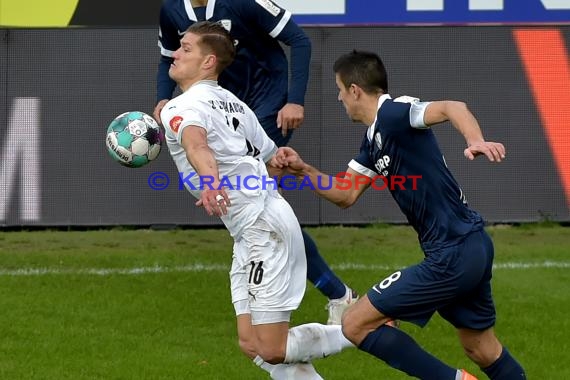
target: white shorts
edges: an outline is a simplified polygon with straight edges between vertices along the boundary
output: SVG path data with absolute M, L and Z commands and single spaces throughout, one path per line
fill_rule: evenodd
M 234 242 L 234 252 L 230 277 L 230 281 L 232 300 L 237 315 L 251 313 L 253 325 L 289 321 L 291 312 L 298 307 L 305 293 L 307 265 L 301 228 L 295 215 L 289 204 L 282 197 L 268 197 L 266 207 L 254 224 L 245 230 L 238 241 Z

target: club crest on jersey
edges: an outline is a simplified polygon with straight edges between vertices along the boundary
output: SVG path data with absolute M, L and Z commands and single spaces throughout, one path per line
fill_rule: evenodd
M 382 140 L 380 132 L 376 132 L 374 139 L 379 150 L 383 149 L 382 148 Z
M 229 32 L 231 31 L 232 23 L 233 22 L 229 19 L 221 19 L 223 20 L 219 20 L 218 22 L 223 28 Z
M 183 118 L 180 116 L 175 116 L 170 120 L 169 124 L 172 130 L 176 133 L 178 132 L 181 122 L 182 124 Z
M 255 0 L 256 2 L 275 17 L 279 14 L 281 9 L 270 0 Z

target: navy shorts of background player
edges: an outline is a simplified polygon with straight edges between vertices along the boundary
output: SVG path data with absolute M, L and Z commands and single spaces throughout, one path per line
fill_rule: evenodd
M 484 230 L 484 224 L 480 215 L 469 207 L 458 184 L 447 167 L 432 130 L 415 128 L 410 125 L 410 103 L 395 101 L 387 95 L 382 95 L 374 130 L 369 130 L 363 140 L 359 155 L 348 165 L 353 169 L 369 175 L 400 176 L 422 176 L 417 179 L 415 189 L 409 182 L 404 186 L 393 186 L 390 190 L 393 197 L 408 220 L 417 233 L 425 258 L 421 263 L 396 272 L 371 288 L 367 294 L 373 305 L 385 315 L 424 326 L 436 310 L 455 327 L 482 330 L 493 326 L 495 322 L 495 311 L 490 284 L 494 251 L 492 241 Z
M 219 84 L 232 92 L 253 110 L 267 134 L 279 147 L 287 144 L 291 136 L 290 131 L 286 136 L 282 136 L 281 129 L 277 129 L 277 113 L 287 103 L 303 105 L 308 80 L 311 51 L 311 44 L 309 38 L 297 24 L 292 21 L 290 12 L 281 8 L 270 1 L 260 0 L 209 0 L 205 7 L 191 8 L 189 0 L 166 0 L 161 8 L 160 21 L 159 46 L 161 50 L 161 60 L 159 65 L 157 87 L 157 102 L 163 99 L 171 99 L 176 84 L 167 76 L 172 59 L 172 53 L 179 48 L 181 36 L 188 27 L 198 21 L 207 20 L 221 23 L 230 33 L 236 45 L 237 54 L 234 61 L 219 77 Z M 279 42 L 290 46 L 291 74 L 291 84 L 289 89 L 289 68 L 287 58 Z

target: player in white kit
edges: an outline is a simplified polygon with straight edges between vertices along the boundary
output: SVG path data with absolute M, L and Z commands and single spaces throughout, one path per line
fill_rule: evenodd
M 266 134 L 252 111 L 234 95 L 217 84 L 218 75 L 232 60 L 236 50 L 227 31 L 218 23 L 199 22 L 189 28 L 181 41 L 181 47 L 173 55 L 174 61 L 168 73 L 181 88 L 182 94 L 168 102 L 162 110 L 161 118 L 166 129 L 166 140 L 169 150 L 187 189 L 198 199 L 196 204 L 204 207 L 208 214 L 219 216 L 234 239 L 234 251 L 230 276 L 232 300 L 236 312 L 240 349 L 274 379 L 321 379 L 310 362 L 313 358 L 321 358 L 339 352 L 344 348 L 354 346 L 342 335 L 341 326 L 330 326 L 313 323 L 289 328 L 291 312 L 298 307 L 304 295 L 307 269 L 302 232 L 292 208 L 280 195 L 271 177 L 280 173 L 271 164 L 277 149 L 273 142 Z

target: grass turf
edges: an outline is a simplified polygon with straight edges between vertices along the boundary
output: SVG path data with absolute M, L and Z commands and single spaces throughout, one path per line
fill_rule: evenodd
M 241 354 L 238 348 L 227 273 L 231 259 L 232 241 L 225 230 L 179 230 L 163 231 L 114 229 L 76 232 L 47 231 L 0 232 L 0 379 L 260 379 L 268 377 Z M 570 229 L 555 225 L 526 225 L 521 227 L 497 226 L 488 229 L 494 240 L 496 250 L 493 289 L 498 313 L 497 334 L 524 366 L 529 379 L 570 378 L 570 369 L 567 363 L 570 299 Z M 420 261 L 422 254 L 410 227 L 375 225 L 364 228 L 340 227 L 309 228 L 321 251 L 340 277 L 361 293 L 396 269 Z M 367 354 L 354 349 L 314 363 L 325 379 L 404 379 L 408 378 Z M 465 368 L 482 378 L 486 378 L 463 354 L 452 327 L 436 315 L 424 330 L 403 322 L 402 327 L 427 349 L 451 365 Z M 299 310 L 294 313 L 293 324 L 326 320 L 325 299 L 308 283 L 305 299 Z

